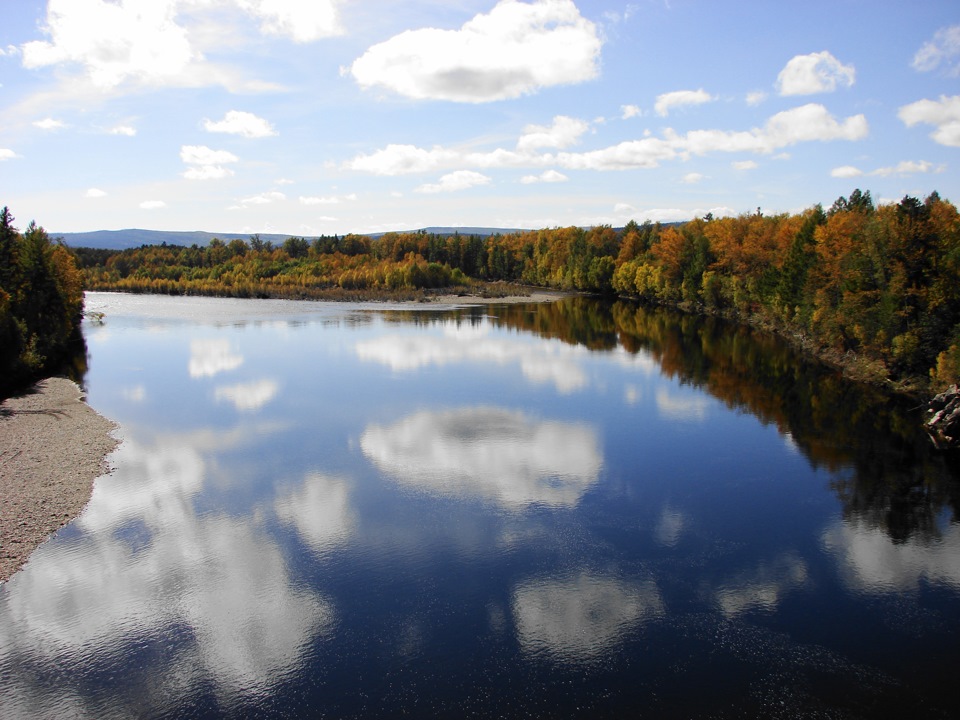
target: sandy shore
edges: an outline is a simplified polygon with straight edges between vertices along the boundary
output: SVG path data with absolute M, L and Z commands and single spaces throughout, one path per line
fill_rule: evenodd
M 104 458 L 118 443 L 111 433 L 115 425 L 98 414 L 83 401 L 81 389 L 74 383 L 64 378 L 50 378 L 40 382 L 24 394 L 7 399 L 0 406 L 0 554 L 0 582 L 5 581 L 25 563 L 31 552 L 52 534 L 79 514 L 90 498 L 94 480 L 108 469 Z

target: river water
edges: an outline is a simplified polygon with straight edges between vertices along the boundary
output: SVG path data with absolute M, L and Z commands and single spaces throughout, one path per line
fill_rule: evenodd
M 934 453 L 909 405 L 853 385 L 766 336 L 714 320 L 579 298 L 549 304 L 446 308 L 92 294 L 86 307 L 105 313 L 104 323 L 84 326 L 89 356 L 84 382 L 91 406 L 120 424 L 122 442 L 83 513 L 35 552 L 26 567 L 0 588 L 0 717 L 190 718 L 221 717 L 805 717 L 952 716 L 960 651 L 960 477 L 955 460 Z

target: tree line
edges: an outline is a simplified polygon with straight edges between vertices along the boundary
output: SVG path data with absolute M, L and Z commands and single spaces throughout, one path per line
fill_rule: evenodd
M 243 297 L 365 297 L 470 285 L 474 281 L 499 281 L 625 297 L 757 322 L 793 338 L 868 377 L 890 379 L 911 390 L 939 389 L 960 380 L 960 225 L 957 208 L 934 192 L 922 200 L 907 195 L 898 203 L 875 205 L 869 193 L 857 189 L 825 210 L 820 204 L 800 213 L 768 215 L 757 212 L 722 218 L 708 216 L 672 225 L 631 222 L 619 230 L 608 226 L 551 228 L 488 236 L 388 233 L 376 239 L 356 235 L 291 238 L 277 247 L 254 236 L 250 240 L 212 241 L 208 247 L 150 246 L 116 252 L 77 250 L 88 288 L 128 291 L 228 295 Z
M 75 343 L 80 342 L 79 328 L 83 310 L 83 278 L 73 254 L 62 244 L 51 240 L 45 231 L 32 221 L 22 233 L 13 226 L 14 218 L 5 206 L 0 213 L 0 397 L 53 370 L 63 361 Z

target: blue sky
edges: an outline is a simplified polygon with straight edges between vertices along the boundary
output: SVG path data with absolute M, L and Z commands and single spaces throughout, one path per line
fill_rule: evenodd
M 937 191 L 948 200 L 960 199 L 960 5 L 952 1 L 807 0 L 803 2 L 692 0 L 177 0 L 4 0 L 0 42 L 0 204 L 8 205 L 22 228 L 32 218 L 53 232 L 130 228 L 314 235 L 451 225 L 531 228 L 688 219 L 697 215 L 792 212 L 865 188 L 880 202 Z

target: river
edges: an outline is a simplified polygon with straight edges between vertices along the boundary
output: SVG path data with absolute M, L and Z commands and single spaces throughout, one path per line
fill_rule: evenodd
M 960 649 L 960 473 L 956 460 L 933 451 L 910 404 L 852 384 L 768 336 L 716 320 L 578 297 L 548 303 L 455 308 L 90 294 L 86 306 L 106 317 L 83 327 L 89 355 L 83 382 L 93 408 L 119 423 L 122 441 L 83 513 L 35 552 L 25 568 L 0 588 L 0 716 L 6 718 L 413 717 L 951 717 Z

